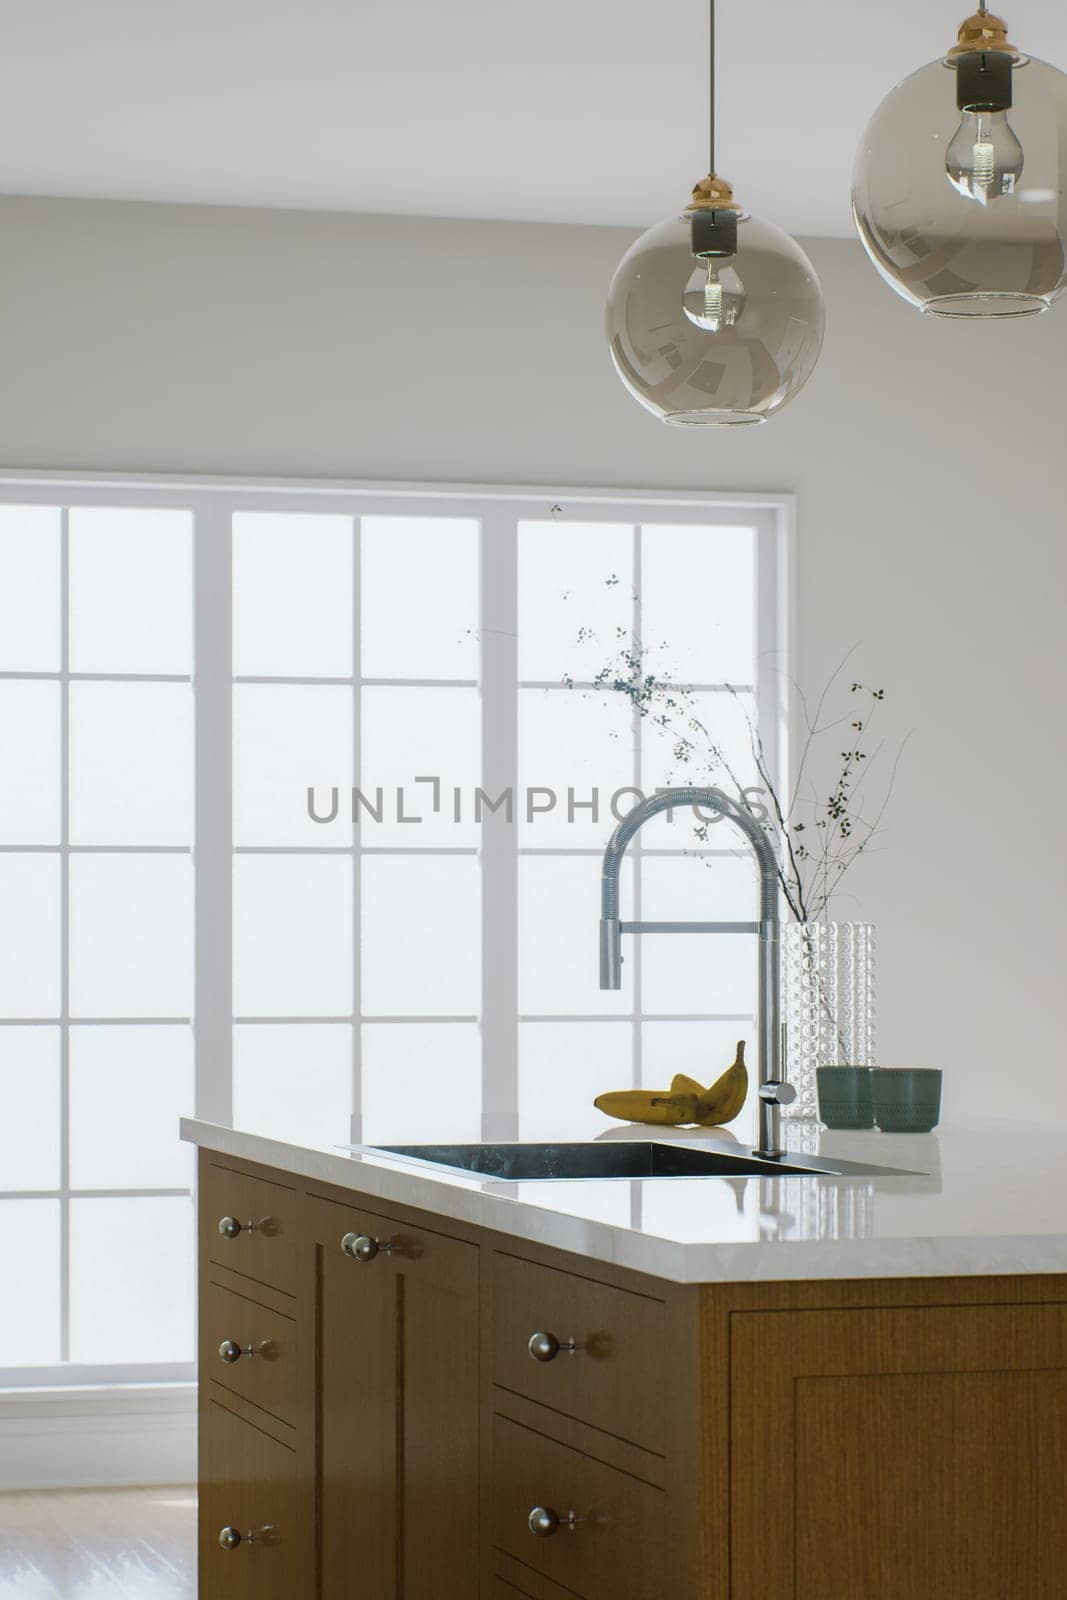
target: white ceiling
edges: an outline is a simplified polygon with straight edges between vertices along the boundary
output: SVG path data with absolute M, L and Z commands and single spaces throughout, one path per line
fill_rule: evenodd
M 705 170 L 706 0 L 299 0 L 18 0 L 4 7 L 0 51 L 0 192 L 643 225 L 668 211 Z M 719 166 L 754 210 L 799 233 L 847 235 L 849 175 L 854 148 L 867 116 L 891 84 L 950 44 L 964 8 L 944 0 L 807 0 L 719 0 Z M 1067 67 L 1067 8 L 1055 0 L 1017 0 L 1008 12 L 1013 38 L 1028 51 Z

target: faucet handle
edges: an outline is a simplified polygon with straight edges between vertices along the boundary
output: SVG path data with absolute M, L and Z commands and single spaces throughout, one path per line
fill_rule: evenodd
M 771 1080 L 759 1085 L 758 1093 L 760 1099 L 766 1102 L 780 1106 L 792 1104 L 797 1098 L 797 1091 L 794 1086 L 785 1081 Z

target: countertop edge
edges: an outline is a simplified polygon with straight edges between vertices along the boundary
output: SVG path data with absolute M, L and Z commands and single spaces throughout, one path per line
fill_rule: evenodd
M 195 1119 L 181 1119 L 181 1139 L 217 1154 L 276 1168 L 294 1176 L 425 1211 L 500 1234 L 680 1284 L 861 1279 L 1067 1274 L 1067 1235 L 937 1236 L 920 1235 L 886 1239 L 766 1240 L 740 1243 L 686 1242 L 637 1233 L 605 1223 L 541 1207 L 420 1172 L 361 1163 L 342 1153 L 301 1146 Z

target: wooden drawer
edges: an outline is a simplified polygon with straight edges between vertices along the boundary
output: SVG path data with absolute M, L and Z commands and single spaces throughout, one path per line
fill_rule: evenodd
M 295 1451 L 243 1420 L 209 1395 L 201 1404 L 199 1510 L 199 1600 L 290 1600 L 309 1593 L 313 1556 L 310 1521 L 304 1513 L 298 1481 Z M 234 1529 L 241 1536 L 236 1548 L 226 1549 L 219 1543 L 222 1529 Z
M 203 1160 L 200 1171 L 199 1205 L 201 1262 L 211 1261 L 293 1295 L 296 1289 L 296 1227 L 300 1198 L 297 1190 Z M 233 1238 L 219 1230 L 222 1222 L 239 1225 Z
M 663 1301 L 495 1252 L 493 1260 L 493 1315 L 494 1379 L 497 1384 L 661 1455 L 666 1451 L 667 1415 L 662 1382 L 653 1375 L 656 1361 L 667 1358 L 667 1309 Z M 572 1355 L 563 1349 L 549 1362 L 532 1358 L 529 1343 L 534 1332 L 550 1334 L 563 1345 L 572 1338 L 579 1347 Z
M 297 1401 L 296 1324 L 293 1318 L 273 1309 L 248 1295 L 240 1294 L 212 1279 L 209 1268 L 202 1277 L 200 1313 L 200 1374 L 204 1381 L 212 1378 L 291 1427 L 296 1427 Z M 229 1345 L 227 1360 L 219 1351 L 224 1342 Z M 233 1345 L 243 1352 L 233 1360 Z
M 432 1281 L 442 1275 L 448 1278 L 454 1273 L 458 1282 L 471 1278 L 471 1287 L 476 1283 L 478 1249 L 467 1242 L 399 1220 L 386 1214 L 312 1196 L 307 1201 L 308 1236 L 331 1255 L 335 1252 L 346 1259 L 357 1277 L 372 1271 L 375 1277 L 402 1275 Z M 362 1260 L 346 1251 L 344 1240 L 362 1238 L 373 1240 L 379 1248 L 371 1260 Z
M 665 1565 L 664 1524 L 667 1498 L 662 1491 L 499 1415 L 493 1425 L 493 1538 L 495 1546 L 587 1600 L 659 1600 L 670 1588 L 670 1574 Z M 547 1538 L 530 1532 L 529 1515 L 536 1506 L 551 1509 L 561 1518 L 561 1526 Z M 562 1524 L 572 1511 L 580 1519 L 572 1531 Z

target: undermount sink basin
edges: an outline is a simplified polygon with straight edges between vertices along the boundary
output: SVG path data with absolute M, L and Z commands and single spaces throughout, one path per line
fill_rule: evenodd
M 451 1168 L 503 1181 L 722 1177 L 739 1176 L 836 1175 L 845 1176 L 897 1175 L 899 1170 L 817 1158 L 766 1160 L 741 1147 L 736 1154 L 682 1143 L 633 1140 L 600 1143 L 586 1142 L 368 1146 L 375 1154 Z

